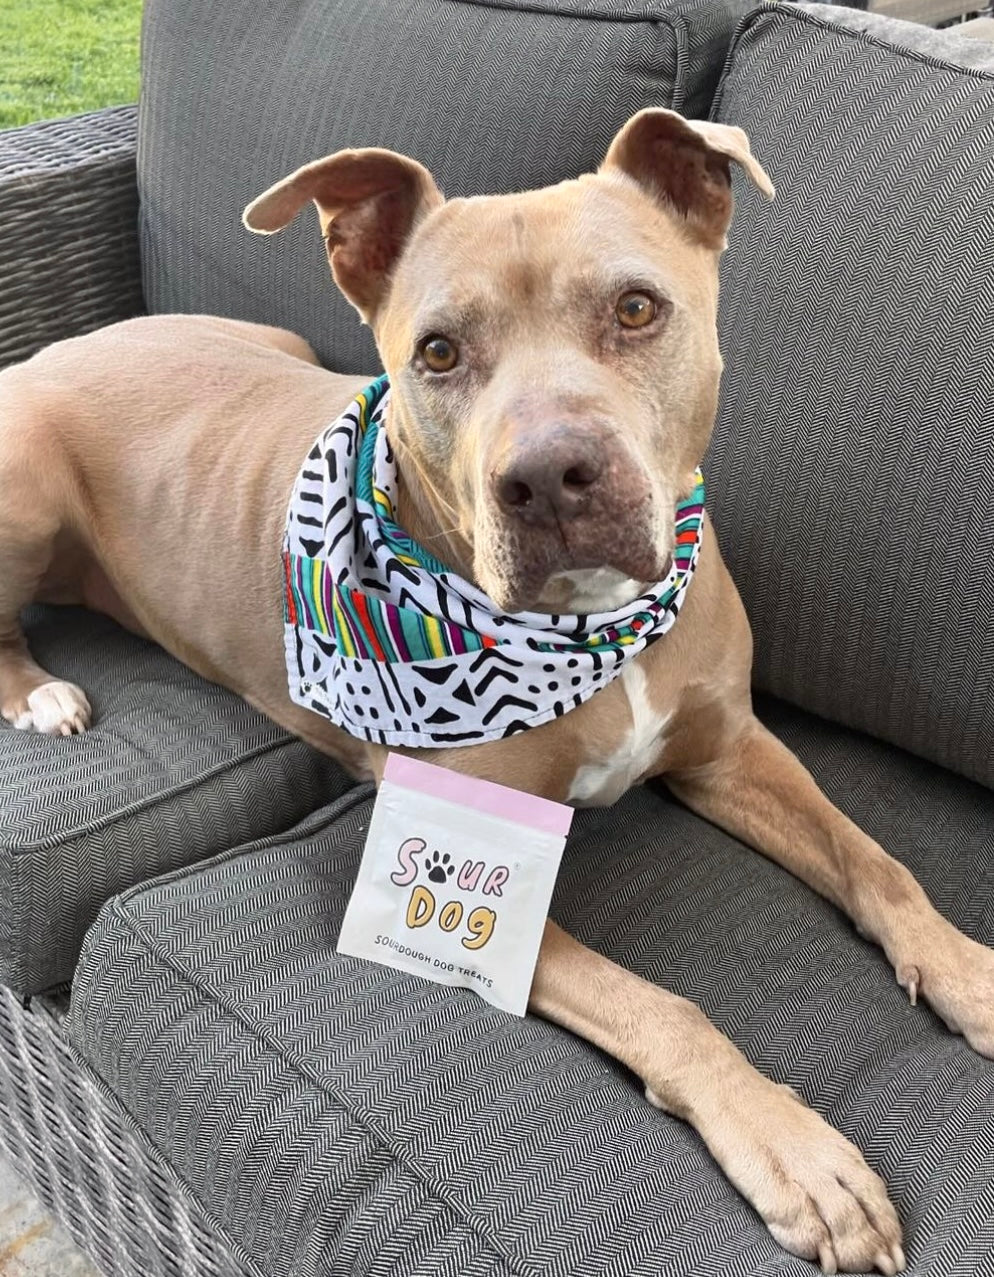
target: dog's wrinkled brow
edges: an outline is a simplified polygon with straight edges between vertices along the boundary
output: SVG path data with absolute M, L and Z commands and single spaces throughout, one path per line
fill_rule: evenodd
M 657 264 L 641 257 L 613 261 L 608 268 L 578 268 L 559 280 L 548 280 L 549 293 L 577 306 L 592 302 L 597 304 L 628 291 L 647 290 L 666 299 L 673 299 L 673 290 L 669 278 L 663 278 Z M 481 285 L 481 295 L 474 299 L 456 299 L 451 297 L 432 295 L 417 317 L 414 327 L 418 340 L 435 332 L 453 336 L 477 330 L 484 325 L 492 332 L 502 309 L 500 302 L 514 306 L 513 288 L 508 288 L 500 298 L 492 287 L 484 291 Z
M 477 330 L 485 323 L 492 331 L 495 321 L 494 307 L 491 299 L 456 301 L 443 297 L 433 297 L 418 315 L 414 326 L 415 338 L 419 341 L 432 334 L 439 333 L 453 337 Z
M 662 276 L 658 264 L 640 257 L 633 257 L 629 259 L 615 260 L 601 269 L 576 271 L 570 278 L 570 291 L 577 295 L 584 290 L 592 297 L 598 298 L 619 294 L 628 291 L 646 290 L 668 297 L 673 293 L 670 281 Z

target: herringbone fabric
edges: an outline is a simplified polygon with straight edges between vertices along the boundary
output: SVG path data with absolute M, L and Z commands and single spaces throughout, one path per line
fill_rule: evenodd
M 832 7 L 832 12 L 825 14 L 826 5 L 807 4 L 800 6 L 814 16 L 826 17 L 835 25 L 839 25 L 884 44 L 918 52 L 927 58 L 947 63 L 959 68 L 973 68 L 988 74 L 994 70 L 994 56 L 988 41 L 958 35 L 956 25 L 942 30 L 923 25 L 919 21 L 909 22 L 875 13 L 868 19 L 858 6 Z
M 936 33 L 934 41 L 905 25 L 819 6 L 776 5 L 757 12 L 739 32 L 716 102 L 716 118 L 743 126 L 779 191 L 769 207 L 741 184 L 729 250 L 723 262 L 720 331 L 726 365 L 718 425 L 705 470 L 718 537 L 749 611 L 756 642 L 756 678 L 761 686 L 827 717 L 867 730 L 988 784 L 994 784 L 994 321 L 994 57 L 979 66 L 976 42 Z M 949 62 L 962 48 L 963 67 Z
M 303 162 L 348 146 L 385 146 L 412 155 L 431 168 L 445 193 L 457 195 L 543 186 L 597 166 L 616 130 L 639 108 L 671 104 L 691 115 L 707 115 L 725 48 L 751 0 L 555 0 L 548 4 L 444 0 L 227 0 L 219 5 L 200 0 L 149 0 L 145 8 L 143 81 L 139 157 L 144 282 L 150 310 L 207 312 L 284 325 L 306 337 L 330 368 L 372 374 L 380 365 L 371 338 L 333 286 L 312 212 L 272 240 L 250 235 L 238 222 L 244 205 Z
M 244 840 L 284 829 L 346 788 L 350 782 L 336 765 L 296 740 L 231 693 L 203 681 L 152 644 L 131 637 L 108 620 L 75 608 L 32 612 L 27 632 L 35 656 L 49 671 L 82 685 L 94 706 L 96 724 L 81 737 L 53 738 L 17 731 L 0 721 L 0 982 L 24 994 L 37 992 L 70 981 L 85 931 L 106 899 L 130 885 L 220 852 Z
M 255 844 L 109 903 L 89 936 L 72 992 L 71 1039 L 233 1243 L 268 1277 L 408 1277 L 435 1274 L 529 1277 L 810 1277 L 812 1266 L 785 1255 L 715 1166 L 691 1129 L 648 1106 L 635 1079 L 599 1052 L 544 1021 L 506 1016 L 475 997 L 334 953 L 335 940 L 359 859 L 371 801 L 363 787 L 284 837 Z M 910 1007 L 884 957 L 828 905 L 786 873 L 659 794 L 641 788 L 609 811 L 579 813 L 554 899 L 553 916 L 582 940 L 641 974 L 697 1001 L 765 1073 L 791 1084 L 858 1144 L 886 1179 L 905 1223 L 910 1270 L 917 1277 L 991 1277 L 994 1272 L 994 1067 L 945 1030 L 925 1006 Z M 982 942 L 994 942 L 994 795 L 919 759 L 773 703 L 763 709 L 768 722 L 806 761 L 832 797 L 912 868 L 948 916 Z

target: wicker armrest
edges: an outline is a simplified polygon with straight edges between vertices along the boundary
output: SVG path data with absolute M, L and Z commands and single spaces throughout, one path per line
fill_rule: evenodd
M 0 367 L 25 358 L 47 343 L 143 312 L 138 243 L 138 203 L 135 172 L 136 108 L 126 106 L 0 132 Z

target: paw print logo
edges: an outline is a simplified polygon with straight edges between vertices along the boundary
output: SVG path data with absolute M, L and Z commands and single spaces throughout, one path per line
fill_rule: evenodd
M 428 878 L 435 882 L 444 884 L 453 874 L 454 868 L 450 863 L 450 857 L 448 853 L 441 855 L 436 849 L 428 863 Z

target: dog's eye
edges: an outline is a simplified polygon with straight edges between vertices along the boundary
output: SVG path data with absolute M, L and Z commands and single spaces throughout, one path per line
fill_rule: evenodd
M 450 371 L 457 364 L 459 356 L 458 347 L 446 337 L 439 335 L 431 335 L 420 344 L 420 353 L 427 367 L 433 372 L 442 373 Z
M 618 320 L 621 325 L 628 328 L 641 328 L 650 323 L 657 313 L 656 303 L 645 293 L 637 291 L 630 291 L 621 295 L 615 307 L 615 313 Z

